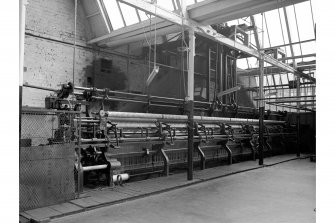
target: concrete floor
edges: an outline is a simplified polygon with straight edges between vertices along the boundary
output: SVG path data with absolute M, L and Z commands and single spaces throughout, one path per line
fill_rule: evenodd
M 140 199 L 93 210 L 53 220 L 53 222 L 73 222 L 90 223 L 95 222 L 99 223 L 110 222 L 184 222 L 208 222 L 251 223 L 255 222 L 260 223 L 268 223 L 272 222 L 276 223 L 315 222 L 315 213 L 314 211 L 316 199 L 315 170 L 315 163 L 310 162 L 309 159 L 296 160 L 265 168 L 258 169 L 209 181 L 184 188 Z

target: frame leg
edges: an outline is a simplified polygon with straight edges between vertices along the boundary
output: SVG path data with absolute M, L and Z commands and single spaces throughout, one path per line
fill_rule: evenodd
M 201 158 L 201 163 L 200 167 L 202 171 L 203 169 L 204 171 L 205 167 L 206 158 L 204 153 L 201 149 L 199 145 L 197 145 L 194 147 L 198 150 L 197 151 Z
M 165 176 L 169 176 L 169 159 L 164 149 L 162 149 L 160 150 L 164 160 L 164 174 Z

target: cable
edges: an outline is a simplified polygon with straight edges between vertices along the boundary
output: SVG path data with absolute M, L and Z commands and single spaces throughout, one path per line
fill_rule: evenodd
M 297 30 L 298 37 L 300 49 L 301 57 L 303 55 L 302 51 L 301 42 L 299 31 L 299 28 L 297 19 L 295 5 L 293 5 L 294 11 L 295 19 Z M 303 62 L 304 60 L 303 56 L 302 58 L 301 58 Z
M 315 31 L 316 27 L 314 19 L 313 11 L 312 4 L 311 0 L 309 1 L 310 3 L 311 12 L 312 18 L 313 26 L 315 37 L 316 39 L 316 32 Z
M 182 30 L 181 35 L 182 39 L 181 44 L 181 64 L 182 70 L 181 68 L 182 79 L 183 85 L 184 97 L 184 99 L 186 95 L 187 97 L 185 82 L 184 68 L 185 70 L 184 63 L 184 52 L 183 54 L 184 42 L 186 47 L 187 46 L 185 41 L 184 26 L 184 15 L 182 10 L 181 9 L 182 17 Z M 183 8 L 183 0 L 181 0 L 181 8 Z
M 156 69 L 156 47 L 157 43 L 156 36 L 157 36 L 156 25 L 157 21 L 155 19 L 155 23 L 154 38 L 154 45 L 155 43 L 154 48 L 154 69 Z M 155 5 L 155 17 L 157 17 L 157 0 L 154 1 Z
M 266 18 L 266 14 L 264 12 L 264 19 L 267 32 L 268 39 L 269 43 L 270 48 L 271 47 L 271 43 L 270 38 L 268 27 Z
M 73 49 L 74 47 L 73 56 L 73 88 L 75 85 L 75 65 L 76 49 L 76 37 L 77 21 L 77 0 L 75 0 L 75 12 L 74 27 L 74 38 Z
M 284 44 L 286 44 L 285 41 L 283 29 L 281 17 L 279 9 L 278 8 L 278 13 L 281 27 L 281 31 Z M 285 53 L 287 56 L 287 51 L 286 46 L 284 47 Z

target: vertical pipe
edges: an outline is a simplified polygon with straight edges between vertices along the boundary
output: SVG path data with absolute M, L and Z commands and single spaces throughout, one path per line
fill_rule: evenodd
M 75 16 L 74 21 L 74 34 L 73 49 L 74 47 L 73 52 L 73 75 L 72 73 L 73 77 L 72 79 L 73 85 L 74 88 L 75 84 L 75 65 L 76 49 L 76 40 L 77 36 L 76 38 L 77 26 L 77 0 L 75 0 L 75 7 L 74 18 Z
M 265 108 L 264 91 L 263 89 L 264 83 L 263 84 L 264 78 L 264 58 L 259 49 L 259 56 L 260 54 L 259 63 L 259 67 L 260 71 L 259 78 L 259 96 L 261 100 L 260 99 L 259 106 L 259 165 L 263 165 L 263 160 L 264 140 L 264 112 Z M 262 44 L 260 44 L 260 48 L 264 48 L 264 40 L 263 21 L 264 15 L 262 12 Z
M 223 91 L 223 55 L 221 50 L 220 53 L 220 77 L 219 88 L 219 92 Z M 222 96 L 220 99 L 222 102 L 222 98 L 221 100 Z
M 191 29 L 189 29 L 189 42 L 188 73 L 188 95 L 186 99 L 187 102 L 189 107 L 188 108 L 189 111 L 188 118 L 189 125 L 188 130 L 188 170 L 187 179 L 189 180 L 193 180 L 193 150 L 194 146 L 193 140 L 194 134 L 193 127 L 194 123 L 193 116 L 194 91 L 194 66 L 195 44 L 195 38 L 194 31 L 191 27 Z
M 235 57 L 233 61 L 234 61 L 233 64 L 233 72 L 232 70 L 234 77 L 234 87 L 237 86 L 237 60 L 235 55 L 236 55 L 234 52 L 234 57 Z M 234 98 L 236 104 L 237 102 L 237 91 L 234 92 Z
M 264 74 L 263 70 L 264 64 L 263 56 L 262 55 L 259 61 L 260 72 L 259 79 L 259 93 L 261 101 L 260 99 L 259 103 L 259 165 L 263 165 L 263 157 L 264 139 L 264 110 L 265 110 L 264 106 L 265 102 L 263 99 L 264 99 L 263 82 L 264 78 Z
M 298 107 L 297 112 L 297 157 L 300 157 L 300 103 L 298 100 L 297 105 L 297 109 Z M 297 97 L 299 98 L 301 93 L 300 88 L 300 75 L 297 75 Z M 296 65 L 295 63 L 294 65 Z M 296 70 L 296 67 L 295 68 Z
M 22 106 L 22 91 L 23 86 L 24 58 L 24 52 L 25 32 L 25 22 L 26 6 L 29 2 L 26 0 L 20 0 L 19 5 L 19 31 L 20 29 L 19 38 L 19 149 L 21 146 L 21 124 L 22 116 L 21 118 Z
M 225 57 L 224 60 L 225 61 L 224 66 L 225 66 L 224 69 L 225 80 L 224 89 L 222 90 L 227 90 L 228 88 L 228 67 L 227 63 L 228 63 L 227 53 L 225 53 L 224 56 Z M 230 103 L 228 101 L 228 94 L 227 94 L 223 97 L 225 98 L 224 103 L 226 104 Z
M 206 83 L 207 98 L 208 100 L 206 101 L 210 102 L 210 83 L 211 67 L 211 50 L 209 47 L 208 54 L 208 65 L 207 63 L 208 69 L 207 84 Z
M 81 138 L 82 140 L 81 131 L 81 127 L 82 129 L 81 122 L 81 117 L 79 113 L 77 126 L 78 128 L 78 145 L 77 149 L 78 163 L 78 170 L 77 168 L 78 174 L 77 179 L 78 183 L 77 192 L 77 197 L 79 197 L 79 194 L 83 191 L 83 187 L 84 179 L 83 171 L 81 163 Z
M 300 132 L 300 102 L 297 102 L 297 157 L 301 156 L 300 155 L 300 136 L 299 138 Z M 283 9 L 287 28 L 288 37 L 290 45 L 291 54 L 293 54 L 290 56 L 294 57 L 294 50 L 292 44 L 290 29 L 290 25 L 285 6 Z M 296 96 L 299 97 L 300 97 L 300 75 L 296 74 L 297 85 Z M 293 57 L 293 65 L 294 69 L 296 69 L 297 65 L 295 60 Z

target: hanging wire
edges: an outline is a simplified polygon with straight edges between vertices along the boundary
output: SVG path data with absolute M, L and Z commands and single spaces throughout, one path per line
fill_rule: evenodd
M 282 23 L 281 15 L 279 10 L 278 8 L 278 12 L 280 23 L 282 36 L 284 44 L 285 46 L 286 42 L 285 41 L 283 28 Z M 287 56 L 287 51 L 286 46 L 284 47 L 285 53 Z
M 312 18 L 313 26 L 315 37 L 316 39 L 315 27 L 316 29 L 315 24 L 313 12 L 312 4 L 311 0 L 309 1 L 310 3 L 311 12 Z
M 269 44 L 270 48 L 271 47 L 271 43 L 270 38 L 268 27 L 266 18 L 266 14 L 264 12 L 264 19 L 267 33 Z
M 152 16 L 150 13 L 150 18 L 149 22 L 150 21 L 149 36 L 149 51 L 148 66 L 148 75 L 150 76 L 151 69 L 150 65 L 151 61 L 151 39 L 152 35 L 151 33 L 152 29 L 151 31 L 152 25 Z M 147 88 L 148 90 L 148 87 Z
M 296 13 L 295 5 L 293 5 L 294 11 L 295 19 L 297 30 L 298 37 L 300 49 L 301 56 L 303 55 L 301 43 L 300 35 L 298 23 Z M 304 59 L 302 56 L 302 61 L 304 61 Z
M 149 98 L 150 93 L 149 82 L 154 78 L 154 75 L 153 77 L 151 76 L 153 72 L 156 72 L 157 75 L 156 68 L 156 44 L 157 46 L 156 38 L 157 40 L 156 23 L 157 23 L 156 19 L 155 20 L 154 29 L 154 54 L 153 65 L 153 69 L 151 72 L 151 39 L 152 33 L 151 35 L 152 29 L 152 16 L 150 13 L 150 37 L 149 54 L 149 58 L 148 67 L 149 75 L 148 77 L 150 80 L 151 79 L 148 83 L 148 79 L 147 80 L 146 84 L 146 88 L 148 96 Z M 157 0 L 152 0 L 151 3 L 155 5 L 155 18 L 156 18 L 157 18 Z
M 146 42 L 148 45 L 149 47 L 150 45 L 150 43 L 148 39 L 146 34 L 146 30 L 143 28 L 145 28 L 143 24 L 141 23 L 138 24 L 142 24 L 142 28 L 143 32 Z M 150 18 L 147 14 L 145 15 L 149 18 L 148 19 Z
M 282 22 L 280 11 L 278 8 L 278 12 L 280 23 L 282 36 L 284 44 L 286 44 L 284 36 L 284 34 Z M 284 47 L 285 55 L 287 55 L 287 48 L 286 48 L 287 46 Z M 288 72 L 286 72 L 287 80 L 289 84 L 289 79 Z M 291 96 L 291 89 L 289 89 L 289 96 Z M 283 88 L 283 93 L 284 97 L 285 95 L 284 91 L 285 92 Z M 291 109 L 290 107 L 290 111 L 291 113 Z
M 154 30 L 155 28 L 154 33 L 154 69 L 156 69 L 156 53 L 157 55 L 156 51 L 157 39 L 156 41 L 157 33 L 156 26 L 157 20 L 155 19 L 155 23 Z M 157 16 L 157 0 L 154 1 L 155 5 L 155 17 Z
M 266 13 L 264 13 L 264 18 L 265 26 L 267 34 L 269 45 L 270 48 L 271 46 L 270 36 L 269 33 L 268 26 L 266 18 Z M 270 76 L 272 76 L 273 84 L 275 87 L 275 91 L 277 91 L 277 88 L 275 79 L 273 74 Z M 268 67 L 266 68 L 267 70 L 268 73 Z M 276 107 L 276 112 L 277 110 L 277 105 Z
M 73 88 L 75 85 L 75 65 L 76 49 L 76 38 L 77 22 L 77 0 L 75 0 L 75 11 L 74 26 L 74 36 L 73 49 L 74 47 L 73 54 Z
M 184 93 L 184 97 L 187 95 L 186 90 L 185 81 L 184 68 L 185 70 L 184 63 L 184 52 L 183 54 L 184 45 L 184 43 L 186 47 L 187 46 L 185 41 L 184 26 L 184 15 L 183 10 L 181 10 L 182 16 L 182 25 L 181 40 L 181 73 L 182 77 L 181 82 L 182 80 L 182 85 Z M 184 4 L 183 0 L 181 0 L 180 5 L 181 3 L 181 9 L 183 9 L 183 4 Z
M 261 48 L 265 47 L 264 46 L 264 14 L 266 13 L 261 13 L 262 17 L 262 30 L 261 35 L 262 33 L 262 43 L 260 47 Z M 266 77 L 267 85 L 268 87 L 269 85 L 268 75 L 266 75 L 268 74 L 264 75 L 264 70 L 265 64 L 263 59 L 261 58 L 263 66 L 263 87 L 264 85 L 264 76 Z M 268 67 L 265 68 L 266 72 L 266 73 L 268 73 Z M 266 105 L 264 102 L 264 109 L 266 109 Z M 270 106 L 269 104 L 269 108 L 270 110 Z M 264 96 L 264 93 L 263 94 Z

